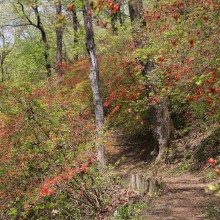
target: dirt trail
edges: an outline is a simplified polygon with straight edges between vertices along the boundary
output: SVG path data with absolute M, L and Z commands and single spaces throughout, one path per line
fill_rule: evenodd
M 204 192 L 204 188 L 208 185 L 206 184 L 201 177 L 197 177 L 191 174 L 183 174 L 170 177 L 164 178 L 165 189 L 162 193 L 162 195 L 156 198 L 151 201 L 148 213 L 144 214 L 144 219 L 149 220 L 191 220 L 208 219 L 206 215 L 206 209 L 209 204 L 209 196 Z
M 168 175 L 170 171 L 168 167 L 164 167 L 165 178 L 163 178 L 164 186 L 160 196 L 147 198 L 147 203 L 149 204 L 149 208 L 144 211 L 143 220 L 197 220 L 201 219 L 205 220 L 210 218 L 207 217 L 207 207 L 210 205 L 209 200 L 210 196 L 204 190 L 207 185 L 204 181 L 203 177 L 188 173 L 184 174 Z M 149 138 L 139 138 L 131 139 L 119 132 L 110 136 L 112 145 L 115 149 L 115 154 L 110 153 L 109 161 L 115 162 L 120 159 L 120 163 L 116 167 L 116 173 L 142 173 L 146 174 L 149 170 L 153 159 L 150 155 L 151 150 L 148 146 L 151 144 Z

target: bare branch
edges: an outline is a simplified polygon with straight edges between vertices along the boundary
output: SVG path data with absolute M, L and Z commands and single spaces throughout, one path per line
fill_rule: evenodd
M 18 2 L 18 3 L 21 7 L 22 12 L 25 17 L 29 23 L 31 25 L 35 27 L 37 27 L 37 25 L 33 23 L 25 12 L 24 7 L 24 5 L 22 3 Z
M 32 26 L 32 24 L 28 23 L 26 24 L 5 24 L 1 26 L 1 28 L 6 27 L 15 27 L 28 26 Z

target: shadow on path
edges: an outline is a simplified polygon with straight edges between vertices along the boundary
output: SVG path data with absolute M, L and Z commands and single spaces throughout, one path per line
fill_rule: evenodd
M 111 153 L 107 154 L 108 162 L 111 164 L 115 164 L 117 163 L 116 169 L 122 171 L 120 170 L 124 170 L 131 171 L 133 168 L 138 169 L 136 168 L 141 167 L 145 166 L 151 162 L 153 158 L 150 154 L 151 151 L 153 151 L 154 147 L 153 147 L 155 143 L 154 142 L 153 138 L 149 136 L 138 135 L 134 136 L 130 136 L 126 135 L 119 131 L 115 132 L 113 132 L 107 137 L 111 140 L 111 144 L 113 148 L 114 148 L 116 153 Z

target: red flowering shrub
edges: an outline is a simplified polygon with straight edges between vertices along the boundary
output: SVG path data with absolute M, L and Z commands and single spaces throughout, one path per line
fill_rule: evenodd
M 96 166 L 96 154 L 92 141 L 95 136 L 93 132 L 95 130 L 91 118 L 91 114 L 88 107 L 82 108 L 77 107 L 73 108 L 69 99 L 62 91 L 62 86 L 56 91 L 56 82 L 51 81 L 47 83 L 38 85 L 26 83 L 5 86 L 1 95 L 0 135 L 0 157 L 1 163 L 0 167 L 1 171 L 0 182 L 0 209 L 4 213 L 3 218 L 12 218 L 21 217 L 24 219 L 32 213 L 41 201 L 50 197 L 55 199 L 57 195 L 62 192 L 67 196 L 75 196 L 78 192 L 81 199 L 95 210 L 97 204 L 93 202 L 97 199 L 98 193 L 89 201 L 85 201 L 87 193 L 94 193 L 91 188 L 87 189 L 88 184 L 98 184 L 95 177 L 93 170 Z M 76 202 L 80 198 L 75 198 L 72 203 Z M 12 201 L 16 200 L 15 205 Z M 82 188 L 85 189 L 82 194 Z M 45 204 L 45 209 L 48 208 Z
M 189 103 L 195 112 L 200 116 L 204 114 L 208 116 L 219 117 L 219 105 L 220 101 L 218 92 L 220 84 L 220 71 L 218 63 L 218 59 L 219 50 L 217 45 L 219 45 L 219 26 L 218 22 L 219 12 L 219 1 L 185 1 L 179 0 L 174 2 L 166 1 L 160 1 L 154 2 L 154 8 L 146 10 L 146 34 L 150 40 L 151 46 L 138 53 L 139 58 L 142 60 L 147 59 L 146 54 L 151 54 L 150 59 L 155 60 L 156 64 L 155 74 L 158 78 L 158 82 L 155 89 L 156 93 L 152 95 L 150 102 L 154 102 L 159 96 L 168 98 L 173 107 L 179 105 L 179 103 Z

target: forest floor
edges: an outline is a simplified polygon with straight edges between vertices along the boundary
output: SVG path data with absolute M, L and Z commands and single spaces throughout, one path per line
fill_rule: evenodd
M 208 184 L 203 173 L 175 172 L 176 166 L 174 165 L 161 165 L 159 171 L 156 175 L 162 177 L 162 189 L 158 196 L 146 196 L 144 199 L 148 205 L 147 209 L 143 210 L 142 217 L 136 216 L 136 218 L 130 218 L 133 219 L 156 220 L 184 220 L 211 219 L 215 220 L 219 219 L 220 211 L 218 207 L 220 200 L 204 191 Z M 112 148 L 114 149 L 108 156 L 110 163 L 118 161 L 115 169 L 118 174 L 127 175 L 134 173 L 140 173 L 145 174 L 150 172 L 152 175 L 152 163 L 153 159 L 150 155 L 151 149 L 145 146 L 149 146 L 150 140 L 137 138 L 130 140 L 124 135 L 118 131 L 116 133 L 112 134 L 111 139 Z

